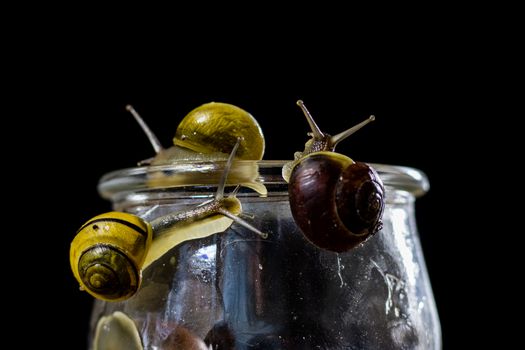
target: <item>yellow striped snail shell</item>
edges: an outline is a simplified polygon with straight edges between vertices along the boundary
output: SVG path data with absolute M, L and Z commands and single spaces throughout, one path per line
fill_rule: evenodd
M 96 298 L 109 301 L 117 301 L 127 299 L 136 292 L 140 285 L 142 265 L 152 241 L 152 230 L 150 224 L 134 215 L 118 212 L 110 212 L 93 217 L 81 227 L 71 244 L 70 255 L 70 262 L 73 273 L 80 284 L 81 288 Z

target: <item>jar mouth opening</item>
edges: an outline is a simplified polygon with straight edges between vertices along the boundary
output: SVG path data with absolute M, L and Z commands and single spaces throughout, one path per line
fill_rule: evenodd
M 145 166 L 115 170 L 102 176 L 99 182 L 98 191 L 103 198 L 110 199 L 125 193 L 152 190 L 160 190 L 172 188 L 198 186 L 217 186 L 224 169 L 226 161 L 220 161 L 208 162 L 176 162 L 166 165 Z M 263 160 L 257 161 L 235 160 L 228 176 L 228 182 L 239 183 L 261 193 L 258 189 L 270 186 L 287 186 L 281 174 L 282 166 L 290 160 Z M 368 163 L 377 171 L 385 186 L 410 193 L 415 197 L 423 196 L 429 189 L 428 177 L 421 171 L 410 167 L 372 163 Z

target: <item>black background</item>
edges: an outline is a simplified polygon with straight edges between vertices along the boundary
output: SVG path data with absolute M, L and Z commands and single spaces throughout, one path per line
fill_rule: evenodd
M 479 166 L 479 148 L 471 139 L 473 125 L 481 125 L 476 112 L 488 102 L 479 96 L 472 97 L 472 86 L 478 82 L 469 57 L 459 53 L 463 43 L 443 43 L 433 30 L 424 33 L 423 38 L 407 36 L 411 27 L 395 32 L 383 32 L 365 48 L 352 49 L 352 41 L 331 42 L 313 32 L 281 38 L 281 46 L 252 45 L 247 48 L 222 36 L 184 39 L 179 35 L 166 42 L 149 41 L 147 36 L 138 45 L 132 35 L 116 35 L 99 42 L 87 34 L 55 41 L 52 33 L 34 33 L 31 41 L 17 46 L 23 54 L 14 57 L 8 70 L 9 88 L 3 98 L 15 107 L 8 115 L 13 124 L 4 130 L 16 140 L 9 143 L 5 163 L 12 164 L 9 176 L 21 191 L 15 199 L 7 201 L 31 235 L 28 243 L 22 234 L 15 237 L 17 244 L 28 248 L 21 255 L 31 254 L 37 270 L 21 267 L 11 272 L 13 298 L 20 298 L 22 292 L 37 293 L 22 315 L 24 325 L 28 314 L 37 314 L 39 327 L 58 344 L 81 349 L 88 330 L 91 297 L 79 291 L 69 267 L 69 243 L 84 220 L 110 209 L 110 204 L 99 198 L 96 189 L 98 179 L 107 171 L 134 166 L 137 161 L 153 156 L 153 150 L 135 121 L 125 110 L 125 104 L 132 104 L 141 114 L 165 146 L 169 146 L 179 121 L 193 108 L 210 101 L 228 102 L 246 109 L 259 121 L 267 140 L 265 159 L 286 159 L 302 148 L 306 139 L 307 125 L 295 101 L 302 98 L 324 132 L 336 133 L 374 114 L 377 120 L 338 146 L 338 151 L 360 161 L 410 166 L 420 169 L 429 176 L 431 192 L 416 201 L 416 215 L 425 257 L 441 320 L 445 349 L 465 338 L 480 340 L 465 328 L 465 324 L 487 323 L 478 317 L 480 296 L 476 284 L 491 272 L 484 258 L 476 255 L 488 241 L 472 238 L 481 232 L 474 207 L 479 203 L 479 188 L 467 182 Z M 46 314 L 60 319 L 59 335 L 55 337 L 56 321 L 46 321 Z M 309 34 L 316 35 L 318 45 L 312 48 Z M 19 208 L 32 207 L 30 214 Z M 258 40 L 267 43 L 263 34 Z M 20 224 L 11 230 L 20 231 Z

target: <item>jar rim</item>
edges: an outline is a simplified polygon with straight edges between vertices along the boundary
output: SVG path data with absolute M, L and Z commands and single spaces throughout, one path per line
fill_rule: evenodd
M 155 189 L 204 185 L 214 185 L 218 183 L 217 176 L 211 178 L 210 174 L 221 175 L 226 161 L 208 162 L 176 162 L 166 165 L 144 166 L 120 169 L 107 173 L 100 178 L 98 190 L 102 197 L 110 200 L 116 196 L 125 193 Z M 415 168 L 402 166 L 372 163 L 368 163 L 377 171 L 385 186 L 393 187 L 394 189 L 408 192 L 415 197 L 419 197 L 425 194 L 430 188 L 428 179 L 424 172 Z M 258 161 L 236 160 L 231 169 L 255 169 L 255 182 L 267 185 L 286 184 L 281 175 L 281 169 L 288 160 L 264 160 Z M 150 179 L 162 176 L 166 177 L 166 173 L 170 176 L 174 174 L 179 175 L 175 181 L 152 183 Z

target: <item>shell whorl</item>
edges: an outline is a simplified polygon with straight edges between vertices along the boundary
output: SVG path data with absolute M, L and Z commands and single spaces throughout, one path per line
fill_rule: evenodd
M 348 229 L 357 235 L 369 235 L 374 234 L 381 229 L 382 225 L 381 218 L 384 210 L 385 194 L 383 184 L 375 170 L 366 164 L 361 162 L 357 162 L 352 164 L 342 171 L 340 179 L 337 184 L 335 190 L 335 197 L 337 205 L 338 214 Z
M 131 214 L 116 212 L 110 212 L 94 217 L 82 226 L 71 243 L 70 256 L 70 263 L 74 274 L 82 289 L 99 299 L 110 301 L 117 301 L 130 298 L 140 287 L 142 266 L 147 252 L 151 244 L 152 236 L 151 226 L 140 218 Z
M 83 253 L 78 264 L 78 273 L 84 287 L 89 292 L 98 296 L 102 296 L 107 300 L 121 300 L 131 297 L 138 289 L 141 277 L 140 271 L 136 265 L 126 254 L 115 247 L 105 244 L 99 244 L 92 247 Z

